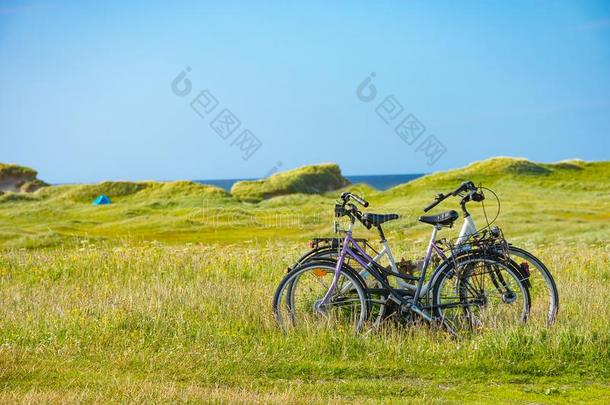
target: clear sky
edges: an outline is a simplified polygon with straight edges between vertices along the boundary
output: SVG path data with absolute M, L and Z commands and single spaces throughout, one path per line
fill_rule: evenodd
M 577 157 L 587 160 L 610 160 L 610 2 L 568 1 L 453 2 L 285 2 L 224 1 L 164 2 L 22 1 L 0 0 L 0 161 L 34 166 L 48 182 L 79 182 L 111 179 L 156 180 L 262 177 L 281 162 L 281 170 L 318 162 L 338 162 L 346 174 L 419 173 L 451 168 L 493 156 L 518 156 L 548 162 Z M 394 130 L 411 113 L 426 129 L 411 125 L 405 142 Z M 371 87 L 357 97 L 357 88 L 372 72 L 376 98 L 366 103 Z M 172 82 L 188 66 L 189 93 L 184 81 Z M 240 122 L 239 128 L 227 121 L 225 108 Z M 431 134 L 443 147 L 428 149 Z M 391 95 L 402 107 L 384 99 Z M 254 150 L 254 135 L 261 145 Z

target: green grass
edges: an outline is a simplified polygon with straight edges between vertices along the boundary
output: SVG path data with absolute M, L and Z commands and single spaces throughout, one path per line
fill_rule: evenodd
M 311 194 L 317 194 L 338 189 L 350 183 L 341 175 L 341 171 L 338 165 L 334 164 L 321 164 L 316 165 L 307 166 L 284 172 L 277 173 L 265 179 L 250 181 L 238 181 L 232 188 L 231 193 L 237 198 L 243 201 L 256 202 L 266 199 L 283 195 L 298 193 Z
M 299 331 L 285 336 L 277 329 L 270 311 L 271 294 L 288 266 L 305 250 L 309 236 L 330 234 L 335 191 L 324 195 L 291 194 L 254 203 L 243 202 L 220 189 L 188 183 L 126 183 L 49 187 L 27 195 L 9 193 L 0 198 L 0 377 L 2 402 L 161 402 L 194 401 L 280 403 L 376 402 L 487 403 L 604 403 L 610 395 L 610 249 L 606 245 L 610 232 L 610 166 L 608 162 L 569 162 L 547 165 L 508 159 L 475 163 L 465 169 L 431 175 L 382 193 L 363 185 L 349 186 L 371 200 L 371 211 L 402 213 L 402 219 L 387 225 L 389 239 L 398 257 L 416 258 L 422 255 L 430 227 L 417 224 L 416 217 L 435 193 L 452 189 L 462 180 L 471 179 L 494 188 L 503 200 L 499 223 L 511 241 L 530 249 L 550 266 L 559 287 L 561 306 L 557 324 L 549 329 L 535 322 L 505 330 L 487 329 L 469 339 L 457 341 L 421 326 L 407 330 L 396 328 L 355 336 L 345 331 Z M 97 193 L 109 194 L 115 203 L 109 206 L 91 206 L 89 199 Z M 481 209 L 472 209 L 477 222 L 482 223 Z M 455 208 L 456 201 L 449 201 L 439 209 Z M 376 236 L 358 227 L 357 235 Z M 493 217 L 494 205 L 490 198 L 487 209 Z M 457 232 L 454 228 L 441 234 L 450 237 Z
M 28 167 L 11 164 L 0 163 L 0 180 L 10 176 L 29 176 L 36 177 L 37 172 L 31 168 Z
M 487 330 L 471 339 L 457 342 L 423 327 L 409 331 L 394 330 L 356 336 L 347 332 L 333 331 L 284 335 L 275 327 L 269 306 L 271 295 L 283 270 L 302 249 L 301 245 L 279 243 L 229 247 L 196 245 L 171 247 L 155 244 L 100 246 L 83 243 L 80 248 L 5 251 L 2 258 L 2 305 L 0 321 L 0 368 L 5 400 L 69 398 L 106 400 L 120 396 L 136 401 L 216 398 L 227 401 L 241 399 L 277 402 L 300 400 L 304 402 L 423 399 L 449 403 L 464 401 L 493 401 L 556 402 L 562 400 L 601 400 L 610 394 L 610 309 L 608 305 L 609 251 L 604 247 L 589 247 L 567 245 L 545 248 L 538 252 L 554 269 L 561 293 L 562 309 L 557 325 L 549 330 L 532 324 L 506 331 Z

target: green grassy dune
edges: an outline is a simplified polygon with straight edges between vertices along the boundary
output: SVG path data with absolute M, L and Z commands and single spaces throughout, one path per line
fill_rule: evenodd
M 246 184 L 242 194 L 188 182 L 115 182 L 45 187 L 33 193 L 6 193 L 0 197 L 0 360 L 1 402 L 110 402 L 331 403 L 607 403 L 610 396 L 610 264 L 610 162 L 567 161 L 547 165 L 510 158 L 495 158 L 446 172 L 432 174 L 384 192 L 365 185 L 352 185 L 317 195 L 300 171 L 278 175 L 257 191 L 255 184 Z M 399 212 L 402 219 L 389 223 L 386 230 L 397 257 L 421 257 L 431 227 L 416 222 L 422 208 L 439 192 L 448 191 L 468 179 L 497 191 L 503 205 L 498 223 L 511 241 L 533 250 L 552 270 L 559 288 L 561 307 L 557 323 L 549 328 L 535 322 L 500 330 L 487 328 L 471 338 L 457 341 L 423 326 L 407 329 L 395 327 L 356 335 L 340 330 L 300 331 L 286 335 L 277 329 L 270 310 L 271 295 L 287 267 L 307 248 L 306 241 L 314 235 L 331 235 L 333 202 L 341 190 L 354 190 L 371 201 L 370 212 Z M 91 206 L 91 200 L 99 194 L 110 195 L 113 205 Z M 487 192 L 486 211 L 491 220 L 496 214 L 495 199 Z M 483 225 L 485 212 L 473 206 L 474 220 Z M 435 210 L 457 209 L 457 200 L 448 200 Z M 376 238 L 375 234 L 358 227 L 355 235 Z M 458 230 L 444 230 L 441 235 L 451 239 Z
M 242 181 L 238 182 L 232 187 L 231 194 L 240 200 L 252 202 L 259 202 L 262 200 L 283 195 L 298 193 L 309 194 L 318 194 L 335 190 L 350 184 L 341 174 L 340 168 L 334 164 L 323 164 L 319 165 L 313 165 L 275 174 L 266 179 L 251 181 Z
M 218 188 L 185 181 L 164 183 L 154 182 L 106 182 L 90 185 L 72 185 L 45 187 L 33 193 L 7 193 L 0 197 L 0 247 L 42 247 L 77 242 L 82 238 L 103 241 L 158 241 L 166 243 L 230 243 L 257 240 L 261 241 L 277 239 L 304 240 L 311 236 L 329 232 L 332 221 L 332 204 L 342 190 L 352 190 L 371 200 L 371 212 L 397 212 L 403 216 L 400 220 L 388 224 L 389 234 L 408 239 L 423 237 L 429 228 L 416 222 L 423 207 L 439 192 L 451 190 L 464 180 L 472 180 L 496 191 L 501 201 L 501 215 L 498 222 L 514 237 L 538 243 L 557 240 L 595 242 L 606 241 L 610 219 L 610 162 L 567 161 L 554 164 L 540 164 L 513 158 L 496 158 L 471 164 L 465 168 L 426 176 L 383 192 L 364 185 L 351 185 L 320 194 L 314 194 L 313 180 L 323 178 L 325 186 L 335 188 L 345 184 L 336 165 L 321 165 L 278 174 L 266 180 L 237 183 L 230 194 Z M 92 206 L 91 201 L 100 194 L 107 194 L 114 203 L 107 206 Z M 489 216 L 495 216 L 497 204 L 489 192 L 486 207 Z M 457 208 L 457 200 L 449 200 L 437 210 Z M 278 191 L 285 194 L 255 202 L 247 202 Z M 258 183 L 262 184 L 256 198 L 252 197 Z M 483 219 L 481 210 L 473 209 L 479 220 Z
M 18 175 L 19 176 L 23 175 L 27 175 L 35 177 L 38 173 L 33 169 L 28 167 L 12 164 L 0 163 L 0 180 L 6 177 Z

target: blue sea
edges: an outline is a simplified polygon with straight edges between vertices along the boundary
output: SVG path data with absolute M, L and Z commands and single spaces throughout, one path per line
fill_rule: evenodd
M 423 176 L 425 174 L 392 174 L 390 175 L 363 175 L 345 176 L 348 180 L 354 184 L 361 183 L 367 184 L 379 190 L 385 190 L 398 185 L 405 183 Z M 198 183 L 213 185 L 229 191 L 235 182 L 245 180 L 257 180 L 255 179 L 221 179 L 219 180 L 193 180 Z

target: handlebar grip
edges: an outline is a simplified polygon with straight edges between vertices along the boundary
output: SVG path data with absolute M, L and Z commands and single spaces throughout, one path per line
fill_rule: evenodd
M 426 212 L 430 210 L 451 195 L 452 194 L 443 194 L 441 193 L 436 196 L 434 201 L 424 208 L 424 212 Z
M 354 194 L 351 194 L 351 197 L 365 208 L 369 206 L 369 203 L 365 200 L 359 196 Z
M 433 208 L 441 202 L 441 200 L 436 200 L 434 201 L 424 208 L 424 212 L 427 212 Z
M 351 198 L 360 204 L 365 208 L 369 206 L 369 203 L 361 197 L 357 195 L 350 192 L 343 192 L 339 198 L 345 202 L 343 203 L 347 203 Z

